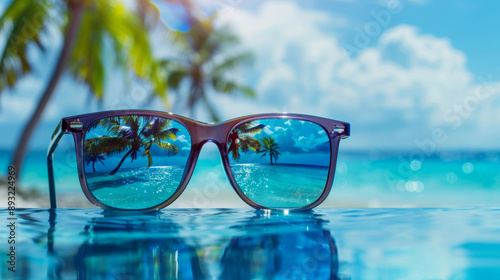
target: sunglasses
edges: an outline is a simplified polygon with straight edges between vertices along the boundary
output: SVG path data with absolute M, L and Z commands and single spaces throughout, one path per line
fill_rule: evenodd
M 79 179 L 84 193 L 91 203 L 108 210 L 157 210 L 167 206 L 176 200 L 187 186 L 195 167 L 201 149 L 206 142 L 213 142 L 218 147 L 226 174 L 236 193 L 249 205 L 258 209 L 311 209 L 324 201 L 329 193 L 333 182 L 340 139 L 350 136 L 349 123 L 319 117 L 296 114 L 261 114 L 242 117 L 216 124 L 200 122 L 169 113 L 142 110 L 100 112 L 63 118 L 54 132 L 47 156 L 51 208 L 57 208 L 53 170 L 53 154 L 63 135 L 71 133 L 74 138 Z

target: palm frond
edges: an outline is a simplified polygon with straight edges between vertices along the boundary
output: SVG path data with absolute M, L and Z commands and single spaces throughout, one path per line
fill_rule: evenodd
M 250 136 L 242 136 L 244 137 L 240 137 L 240 140 L 241 148 L 243 152 L 247 152 L 250 149 L 254 151 L 259 152 L 261 147 L 261 143 L 257 140 L 253 138 Z
M 94 129 L 98 127 L 99 126 L 103 128 L 103 130 L 107 132 L 108 134 L 117 135 L 119 134 L 121 125 L 121 118 L 119 117 L 108 117 L 102 119 L 97 122 L 96 122 L 89 127 L 89 129 Z
M 159 137 L 158 135 L 162 133 L 162 131 L 166 130 L 169 125 L 171 124 L 171 120 L 166 119 L 162 118 L 153 117 L 153 118 L 145 120 L 148 121 L 148 122 L 144 128 L 141 133 L 143 135 L 147 138 L 152 137 Z
M 0 60 L 0 92 L 5 88 L 14 86 L 19 79 L 32 71 L 32 63 L 28 62 L 28 45 L 36 45 L 43 52 L 45 48 L 40 40 L 40 36 L 45 30 L 45 26 L 49 25 L 50 17 L 49 11 L 54 7 L 52 1 L 42 0 L 27 0 L 25 1 L 12 1 L 0 18 L 0 30 L 4 31 L 6 27 L 11 26 L 7 34 L 6 41 Z
M 106 30 L 102 23 L 101 15 L 97 13 L 92 9 L 87 9 L 82 16 L 81 27 L 73 49 L 69 63 L 69 72 L 79 81 L 85 84 L 90 88 L 91 92 L 98 100 L 103 100 L 106 75 L 103 63 L 104 47 Z
M 166 150 L 173 153 L 173 154 L 177 154 L 178 152 L 178 147 L 174 145 L 173 144 L 160 142 L 159 141 L 154 143 L 161 149 Z
M 218 75 L 226 73 L 227 71 L 231 71 L 240 66 L 251 63 L 254 61 L 254 55 L 248 52 L 241 52 L 243 53 L 239 53 L 232 56 L 226 57 L 220 62 L 219 62 L 212 67 L 212 72 Z
M 93 138 L 85 140 L 84 145 L 84 155 L 89 156 L 93 154 L 98 155 L 104 154 L 105 155 L 110 156 L 121 153 L 131 148 L 130 141 L 122 137 L 106 136 L 101 137 Z
M 97 158 L 97 159 L 100 163 L 104 165 L 104 162 L 102 162 L 106 159 L 101 155 L 100 154 Z
M 240 146 L 236 141 L 232 141 L 234 142 L 231 142 L 229 148 L 228 147 L 228 152 L 232 155 L 232 159 L 237 160 L 241 157 L 239 156 L 241 156 L 239 152 Z
M 260 133 L 265 126 L 264 124 L 260 124 L 252 127 L 245 128 L 245 127 L 241 129 L 242 133 L 248 133 L 253 134 Z
M 106 72 L 102 63 L 107 59 L 117 62 L 116 66 L 124 70 L 125 74 L 131 73 L 139 79 L 146 81 L 152 85 L 153 93 L 161 98 L 167 106 L 167 81 L 161 77 L 161 69 L 158 62 L 154 56 L 145 24 L 136 14 L 128 10 L 123 3 L 104 1 L 91 1 L 82 17 L 82 22 L 79 35 L 71 56 L 69 68 L 71 73 L 80 81 L 86 84 L 97 98 L 103 98 L 106 78 Z M 103 56 L 110 53 L 114 56 L 104 58 Z M 104 51 L 108 45 L 113 51 Z
M 168 86 L 175 90 L 178 90 L 182 81 L 186 79 L 187 78 L 189 73 L 188 72 L 186 69 L 181 68 L 170 72 L 169 73 L 167 78 L 168 84 Z
M 154 136 L 164 141 L 168 139 L 176 140 L 177 138 L 177 136 L 181 130 L 177 128 L 172 128 L 162 131 Z

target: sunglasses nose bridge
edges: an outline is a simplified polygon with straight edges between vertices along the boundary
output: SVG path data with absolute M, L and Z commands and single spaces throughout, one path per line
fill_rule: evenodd
M 201 146 L 207 142 L 212 142 L 216 144 L 219 148 L 225 141 L 225 131 L 223 131 L 224 127 L 220 125 L 213 124 L 209 124 L 199 123 L 196 129 L 196 137 L 195 141 L 199 143 Z

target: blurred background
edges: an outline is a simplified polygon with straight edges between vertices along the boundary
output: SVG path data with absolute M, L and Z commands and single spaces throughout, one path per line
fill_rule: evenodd
M 339 0 L 323 1 L 163 0 L 24 0 L 0 2 L 0 172 L 2 185 L 6 186 L 7 167 L 12 163 L 20 167 L 17 197 L 21 207 L 48 206 L 46 154 L 52 133 L 61 118 L 72 115 L 115 109 L 148 109 L 172 112 L 202 121 L 221 121 L 248 114 L 271 112 L 290 112 L 316 115 L 351 122 L 351 137 L 341 142 L 335 181 L 330 196 L 322 206 L 335 207 L 445 207 L 498 205 L 500 198 L 500 55 L 498 1 L 379 0 L 375 1 Z M 203 150 L 194 175 L 185 192 L 171 207 L 246 207 L 226 179 L 215 144 L 207 144 Z M 79 185 L 72 136 L 65 136 L 55 155 L 56 183 L 59 205 L 66 207 L 89 207 Z

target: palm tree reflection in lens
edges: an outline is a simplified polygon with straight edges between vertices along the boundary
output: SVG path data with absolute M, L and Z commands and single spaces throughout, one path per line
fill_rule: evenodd
M 95 168 L 95 164 L 98 160 L 102 165 L 105 165 L 103 161 L 105 160 L 104 154 L 100 153 L 99 148 L 95 143 L 89 143 L 89 145 L 86 149 L 85 160 L 86 164 L 88 165 L 92 163 L 92 166 L 93 172 L 96 172 Z
M 231 131 L 228 138 L 228 144 L 229 146 L 228 151 L 232 154 L 232 159 L 237 160 L 240 158 L 240 149 L 243 153 L 247 153 L 250 149 L 256 152 L 259 152 L 261 145 L 259 141 L 250 136 L 259 133 L 266 126 L 262 124 L 256 125 L 252 122 L 248 122 L 239 126 Z
M 231 155 L 230 160 L 231 169 L 235 180 L 242 191 L 249 199 L 258 204 L 273 208 L 295 208 L 307 206 L 318 200 L 325 188 L 329 173 L 330 155 L 330 140 L 325 129 L 319 125 L 312 122 L 294 119 L 263 119 L 241 124 L 233 129 L 228 138 L 228 151 Z M 276 163 L 279 158 L 281 163 Z M 269 156 L 269 160 L 265 157 Z
M 88 166 L 92 163 L 92 169 L 86 171 L 86 178 L 90 191 L 99 201 L 115 208 L 136 209 L 152 207 L 168 199 L 175 191 L 179 185 L 182 178 L 190 150 L 191 140 L 186 128 L 176 121 L 154 116 L 148 116 L 127 115 L 123 116 L 103 118 L 89 127 L 86 133 L 84 144 L 84 159 Z M 94 163 L 101 162 L 102 166 Z
M 131 156 L 132 162 L 137 159 L 137 153 L 142 147 L 146 150 L 141 154 L 148 157 L 148 168 L 152 165 L 151 147 L 155 145 L 162 149 L 169 151 L 169 155 L 173 155 L 177 154 L 178 150 L 176 146 L 164 141 L 168 139 L 175 140 L 181 129 L 175 128 L 166 129 L 172 122 L 166 119 L 147 116 L 121 116 L 117 117 L 105 118 L 95 124 L 101 127 L 110 135 L 85 140 L 86 153 L 85 154 L 86 159 L 95 157 L 96 154 L 100 155 L 103 154 L 110 156 L 128 151 L 122 158 L 118 165 L 108 174 L 114 175 L 118 170 L 128 156 Z
M 281 152 L 279 150 L 280 148 L 273 138 L 269 136 L 268 138 L 262 138 L 261 140 L 263 148 L 264 149 L 258 152 L 264 154 L 259 158 L 262 158 L 268 154 L 269 154 L 270 158 L 270 164 L 273 165 L 273 157 L 276 164 L 278 157 L 281 156 Z

